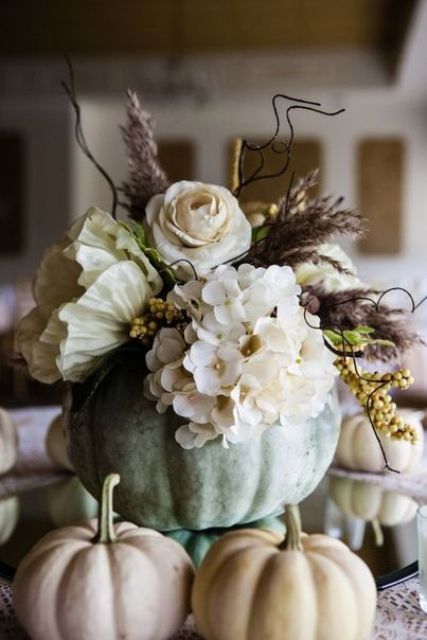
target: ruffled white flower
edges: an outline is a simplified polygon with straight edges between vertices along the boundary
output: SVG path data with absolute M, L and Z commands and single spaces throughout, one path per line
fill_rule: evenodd
M 146 227 L 151 245 L 156 247 L 168 264 L 180 261 L 176 267 L 178 275 L 183 279 L 194 278 L 194 268 L 199 276 L 205 275 L 213 268 L 243 254 L 251 247 L 251 227 L 236 198 L 224 187 L 197 182 L 181 181 L 170 186 L 165 193 L 153 196 L 146 206 Z
M 180 341 L 170 333 L 170 345 L 161 331 L 147 357 L 147 365 L 157 373 L 150 374 L 150 391 L 162 408 L 171 404 L 176 413 L 190 421 L 177 430 L 176 439 L 184 448 L 199 447 L 215 437 L 221 438 L 224 446 L 258 436 L 274 424 L 298 424 L 319 414 L 324 407 L 335 376 L 333 356 L 324 345 L 317 317 L 305 314 L 299 303 L 300 287 L 296 284 L 293 272 L 287 267 L 256 268 L 242 264 L 237 270 L 230 266 L 221 266 L 208 275 L 205 282 L 188 282 L 182 286 L 176 286 L 169 299 L 187 312 L 191 320 Z
M 59 353 L 56 363 L 63 379 L 75 382 L 82 381 L 100 365 L 106 354 L 116 349 L 129 340 L 129 327 L 132 320 L 141 313 L 153 292 L 144 274 L 136 263 L 129 261 L 124 261 L 113 265 L 100 275 L 97 279 L 77 301 L 64 304 L 60 309 L 58 314 L 59 320 L 66 326 L 66 335 L 59 342 Z
M 98 367 L 105 355 L 128 340 L 128 326 L 131 320 L 142 312 L 148 299 L 159 292 L 162 287 L 161 278 L 140 249 L 131 232 L 108 214 L 94 208 L 74 222 L 63 241 L 47 251 L 37 272 L 34 287 L 34 294 L 37 305 L 21 322 L 18 334 L 18 345 L 29 367 L 31 375 L 39 381 L 50 383 L 59 380 L 82 381 Z
M 115 220 L 108 214 L 96 208 L 91 208 L 85 215 L 75 221 L 67 234 L 70 240 L 69 246 L 64 250 L 64 254 L 82 268 L 78 283 L 86 289 L 94 283 L 99 275 L 118 262 L 131 260 L 137 264 L 145 276 L 148 283 L 153 290 L 159 292 L 162 286 L 161 278 L 140 248 L 135 238 L 126 226 Z
M 60 379 L 60 374 L 56 362 L 58 356 L 59 350 L 58 344 L 65 335 L 65 331 L 53 342 L 40 338 L 45 331 L 52 316 L 52 310 L 50 306 L 40 305 L 30 311 L 20 322 L 18 333 L 18 342 L 20 351 L 29 366 L 29 370 L 33 378 L 46 383 L 52 383 Z
M 339 245 L 331 243 L 325 243 L 319 247 L 319 253 L 336 261 L 345 269 L 345 272 L 340 272 L 332 265 L 324 260 L 316 264 L 312 262 L 306 262 L 297 266 L 295 272 L 296 278 L 298 283 L 303 286 L 315 286 L 320 285 L 328 293 L 343 291 L 352 288 L 358 288 L 364 285 L 357 276 L 355 266 L 347 254 L 343 251 Z

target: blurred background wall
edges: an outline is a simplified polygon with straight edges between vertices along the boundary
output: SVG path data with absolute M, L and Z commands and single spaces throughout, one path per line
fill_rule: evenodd
M 161 156 L 173 179 L 192 178 L 214 183 L 227 183 L 231 140 L 238 135 L 261 141 L 270 137 L 274 124 L 270 98 L 278 92 L 319 101 L 327 111 L 345 108 L 347 112 L 332 119 L 303 111 L 294 116 L 297 143 L 294 169 L 305 172 L 319 165 L 321 191 L 344 196 L 347 206 L 361 207 L 369 220 L 370 239 L 359 245 L 346 245 L 363 275 L 381 285 L 402 284 L 416 293 L 427 292 L 427 64 L 427 0 L 198 0 L 54 1 L 17 0 L 0 4 L 0 184 L 0 329 L 5 308 L 10 308 L 11 288 L 29 281 L 45 247 L 59 239 L 68 222 L 94 204 L 108 210 L 111 198 L 106 183 L 77 147 L 74 134 L 74 114 L 60 84 L 68 75 L 63 53 L 72 57 L 84 129 L 91 151 L 119 185 L 126 173 L 126 161 L 119 126 L 123 121 L 126 88 L 137 90 L 145 108 L 155 115 Z M 264 187 L 265 198 L 286 191 L 286 182 Z

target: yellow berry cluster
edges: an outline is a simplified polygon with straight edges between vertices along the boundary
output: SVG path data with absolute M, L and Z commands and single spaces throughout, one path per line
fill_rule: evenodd
M 357 373 L 353 359 L 348 357 L 341 357 L 334 362 L 342 379 L 370 417 L 376 429 L 386 436 L 394 439 L 415 442 L 417 438 L 416 430 L 411 426 L 405 423 L 403 419 L 396 414 L 397 407 L 389 393 L 392 388 L 398 388 L 405 391 L 414 381 L 408 369 L 404 369 L 389 373 L 373 373 L 358 369 Z
M 172 303 L 167 302 L 160 298 L 152 298 L 148 300 L 146 311 L 141 316 L 134 318 L 131 322 L 129 334 L 131 338 L 136 339 L 147 345 L 151 343 L 156 333 L 163 327 L 177 327 L 189 321 L 184 311 L 180 310 Z

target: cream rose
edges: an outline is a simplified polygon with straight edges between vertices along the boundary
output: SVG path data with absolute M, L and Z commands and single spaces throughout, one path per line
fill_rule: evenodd
M 210 269 L 226 262 L 246 252 L 251 245 L 251 227 L 236 198 L 224 187 L 197 182 L 181 181 L 170 186 L 164 194 L 159 194 L 151 198 L 146 209 L 146 225 L 151 245 L 156 247 L 167 262 L 171 263 L 184 259 L 192 264 L 198 275 L 206 275 Z M 183 261 L 176 266 L 177 274 L 184 279 L 195 276 L 190 264 Z

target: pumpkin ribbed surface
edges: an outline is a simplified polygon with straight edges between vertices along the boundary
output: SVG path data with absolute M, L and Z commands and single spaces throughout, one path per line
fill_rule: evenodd
M 19 619 L 34 640 L 120 640 L 167 640 L 183 623 L 188 613 L 189 596 L 193 577 L 193 569 L 187 554 L 175 541 L 167 539 L 156 532 L 139 528 L 129 523 L 122 523 L 115 526 L 116 541 L 111 544 L 93 544 L 98 527 L 95 520 L 83 525 L 53 531 L 43 538 L 24 559 L 18 569 L 14 582 L 14 607 Z
M 341 542 L 322 535 L 301 537 L 302 550 L 277 548 L 280 537 L 271 532 L 246 530 L 229 534 L 212 547 L 199 570 L 194 583 L 192 601 L 197 627 L 206 640 L 315 640 L 368 640 L 375 613 L 376 593 L 375 583 L 367 566 Z
M 115 497 L 116 511 L 133 522 L 160 530 L 189 529 L 205 529 L 213 527 L 227 527 L 283 512 L 283 504 L 299 502 L 313 491 L 324 475 L 333 457 L 338 439 L 340 418 L 336 398 L 333 394 L 321 415 L 295 427 L 274 426 L 258 438 L 224 448 L 220 440 L 209 442 L 200 449 L 183 450 L 174 439 L 175 430 L 185 421 L 170 410 L 162 415 L 157 412 L 154 403 L 144 398 L 143 387 L 145 371 L 142 365 L 129 363 L 116 367 L 92 393 L 81 384 L 71 388 L 65 418 L 71 460 L 82 482 L 95 497 L 99 498 L 102 478 L 116 470 L 122 478 Z

